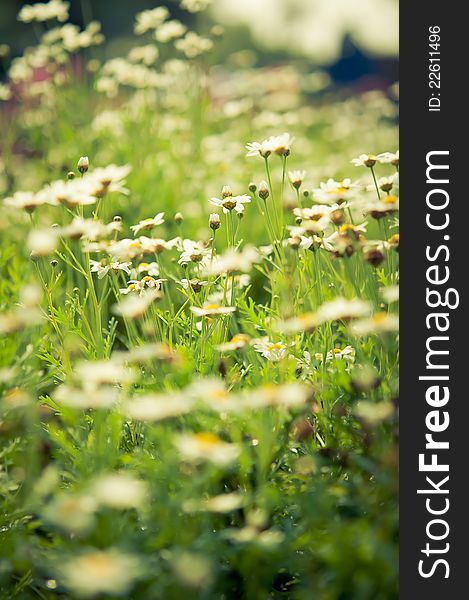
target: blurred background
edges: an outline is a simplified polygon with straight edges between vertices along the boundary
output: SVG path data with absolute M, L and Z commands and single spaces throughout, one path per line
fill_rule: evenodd
M 211 23 L 207 21 L 207 13 L 202 16 L 182 10 L 177 0 L 70 0 L 71 22 L 81 26 L 93 19 L 100 21 L 107 40 L 105 51 L 108 58 L 123 54 L 132 44 L 132 36 L 135 13 L 161 5 L 169 7 L 173 17 L 193 28 L 199 18 L 204 23 L 197 23 L 198 28 L 219 24 L 226 30 L 217 45 L 215 60 L 220 61 L 236 52 L 244 49 L 244 60 L 255 66 L 296 62 L 326 70 L 334 82 L 341 86 L 350 86 L 356 91 L 386 88 L 398 79 L 398 0 L 213 0 L 208 14 Z M 16 15 L 23 5 L 36 3 L 19 0 L 0 0 L 0 44 L 7 44 L 13 57 L 20 54 L 25 47 L 37 43 L 32 28 L 16 20 Z

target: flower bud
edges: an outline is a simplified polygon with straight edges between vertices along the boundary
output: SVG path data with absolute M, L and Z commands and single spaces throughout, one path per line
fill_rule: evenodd
M 230 197 L 233 195 L 231 187 L 227 185 L 224 185 L 222 189 L 222 198 L 225 198 Z
M 255 193 L 257 189 L 257 187 L 255 183 L 254 182 L 250 182 L 248 188 L 251 193 Z
M 177 224 L 181 224 L 183 222 L 184 218 L 181 212 L 177 212 L 174 217 L 174 219 Z
M 336 225 L 341 225 L 344 223 L 345 219 L 344 211 L 340 209 L 334 209 L 330 214 L 330 218 L 332 222 Z
M 74 179 L 75 177 L 75 173 L 73 171 L 69 171 L 67 174 L 67 179 L 70 180 Z
M 89 167 L 89 159 L 87 156 L 83 156 L 78 160 L 77 167 L 79 171 L 79 172 L 83 174 L 88 171 Z
M 261 181 L 259 185 L 258 192 L 259 197 L 264 200 L 266 200 L 267 199 L 269 195 L 269 191 L 267 183 L 265 181 Z
M 209 217 L 209 227 L 214 231 L 215 231 L 220 228 L 220 217 L 218 213 L 211 213 Z

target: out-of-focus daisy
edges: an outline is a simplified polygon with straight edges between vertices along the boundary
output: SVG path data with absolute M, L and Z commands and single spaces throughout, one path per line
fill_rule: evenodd
M 312 312 L 308 312 L 290 318 L 283 321 L 279 321 L 276 325 L 276 330 L 282 333 L 290 334 L 299 333 L 307 331 L 314 331 L 320 322 L 316 313 Z
M 220 466 L 226 466 L 231 464 L 237 460 L 240 453 L 239 447 L 234 444 L 225 442 L 216 435 L 209 432 L 202 432 L 194 434 L 189 433 L 177 435 L 174 441 L 177 448 L 184 459 L 192 461 L 207 461 Z
M 350 326 L 350 330 L 354 335 L 361 336 L 372 334 L 379 334 L 396 332 L 399 328 L 399 317 L 394 314 L 389 314 L 385 312 L 378 312 L 367 319 L 361 319 L 356 321 Z
M 389 418 L 394 412 L 394 407 L 392 402 L 386 401 L 375 402 L 363 400 L 356 403 L 353 411 L 355 415 L 371 426 L 375 426 Z
M 204 272 L 209 275 L 217 275 L 229 273 L 249 273 L 252 269 L 254 264 L 260 262 L 259 252 L 253 246 L 245 246 L 242 251 L 231 249 L 226 250 L 223 254 L 217 256 L 205 267 Z
M 178 20 L 174 19 L 161 24 L 157 27 L 155 33 L 155 38 L 158 42 L 163 43 L 167 43 L 178 38 L 182 37 L 186 32 L 188 28 Z
M 140 35 L 152 29 L 155 29 L 161 25 L 169 16 L 169 12 L 167 8 L 162 6 L 156 8 L 142 11 L 136 15 L 136 21 L 134 29 L 136 34 Z
M 113 407 L 119 400 L 119 389 L 107 386 L 98 388 L 90 388 L 85 391 L 84 389 L 72 387 L 66 384 L 63 384 L 56 389 L 53 395 L 54 401 L 79 410 L 96 409 L 107 409 Z
M 372 203 L 366 208 L 367 214 L 376 219 L 379 219 L 384 217 L 395 213 L 399 211 L 399 198 L 393 195 L 387 195 L 379 202 Z
M 117 192 L 125 194 L 129 193 L 125 186 L 125 180 L 131 170 L 131 165 L 125 165 L 119 166 L 112 164 L 102 168 L 97 168 L 92 171 L 87 173 L 85 182 L 94 182 L 97 184 L 93 194 L 97 197 L 102 197 L 109 192 Z
M 82 361 L 77 364 L 74 371 L 77 378 L 82 384 L 85 389 L 94 389 L 102 385 L 125 384 L 131 384 L 134 380 L 137 374 L 132 369 L 124 367 L 120 362 L 110 359 L 105 360 L 91 361 Z
M 90 493 L 97 503 L 111 508 L 120 509 L 138 508 L 144 501 L 146 497 L 147 491 L 145 483 L 134 476 L 124 472 L 119 473 L 112 473 L 100 475 L 93 481 L 90 489 Z
M 245 498 L 240 494 L 235 492 L 222 494 L 209 498 L 201 503 L 201 509 L 212 512 L 223 513 L 227 513 L 240 508 L 245 504 Z
M 213 0 L 181 0 L 181 7 L 192 13 L 200 12 L 204 10 L 211 4 Z
M 188 58 L 191 59 L 210 51 L 213 47 L 213 43 L 211 39 L 203 37 L 192 31 L 188 31 L 184 37 L 179 39 L 174 43 L 174 47 L 181 52 Z
M 58 573 L 58 578 L 61 583 L 79 596 L 90 597 L 100 594 L 123 595 L 130 591 L 133 582 L 142 575 L 142 562 L 140 558 L 120 551 L 116 549 L 110 549 L 104 550 L 92 549 L 70 558 L 62 558 L 60 563 L 57 567 Z
M 261 142 L 251 142 L 246 145 L 247 152 L 246 156 L 250 157 L 253 156 L 260 156 L 264 158 L 268 158 L 273 153 L 283 156 L 288 156 L 290 153 L 293 140 L 287 132 L 278 136 L 272 136 Z
M 137 224 L 130 227 L 130 228 L 136 236 L 140 231 L 146 231 L 151 230 L 156 227 L 164 223 L 164 212 L 157 213 L 154 218 L 148 218 L 141 221 Z
M 323 322 L 339 320 L 348 320 L 365 316 L 371 312 L 371 305 L 367 302 L 356 298 L 349 300 L 342 297 L 335 298 L 335 299 L 325 303 L 320 306 L 316 313 L 319 323 Z
M 27 239 L 27 246 L 30 251 L 32 256 L 37 257 L 41 257 L 48 256 L 55 251 L 58 241 L 57 232 L 53 229 L 36 229 L 29 232 Z
M 311 397 L 311 388 L 307 385 L 295 382 L 281 385 L 268 384 L 255 388 L 251 389 L 245 393 L 242 400 L 243 404 L 252 409 L 261 408 L 272 406 L 283 407 L 289 409 L 304 405 Z
M 211 317 L 225 315 L 229 314 L 236 311 L 236 307 L 230 306 L 221 306 L 217 304 L 213 303 L 207 303 L 203 307 L 191 306 L 190 309 L 195 315 L 199 317 L 206 316 Z
M 188 398 L 178 394 L 155 395 L 144 395 L 135 397 L 127 402 L 124 408 L 125 414 L 130 418 L 139 421 L 157 422 L 165 419 L 182 415 L 188 413 L 192 408 L 193 404 Z
M 59 0 L 50 0 L 47 2 L 42 2 L 31 5 L 24 5 L 18 14 L 17 19 L 25 23 L 30 23 L 34 21 L 39 22 L 44 22 L 54 19 L 60 22 L 64 22 L 68 20 L 70 2 Z
M 380 294 L 386 303 L 389 304 L 399 301 L 399 285 L 392 285 L 384 287 L 380 288 Z
M 395 166 L 399 166 L 399 151 L 398 149 L 395 153 L 389 152 L 385 152 L 377 155 L 377 160 L 382 164 L 391 164 Z
M 77 240 L 80 239 L 91 241 L 96 241 L 111 234 L 115 231 L 119 231 L 121 223 L 113 222 L 106 225 L 97 219 L 85 219 L 81 217 L 75 217 L 70 224 L 58 229 L 58 233 L 63 237 Z
M 69 493 L 61 492 L 50 502 L 45 507 L 42 512 L 42 516 L 47 522 L 57 526 L 67 531 L 75 533 L 82 533 L 88 531 L 92 526 L 94 522 L 94 514 L 98 506 L 92 496 L 75 493 Z
M 250 338 L 248 335 L 240 333 L 234 336 L 227 342 L 215 346 L 216 349 L 221 352 L 235 351 L 241 349 L 249 344 Z
M 238 213 L 243 213 L 244 209 L 244 204 L 251 202 L 251 197 L 245 193 L 244 195 L 232 196 L 228 196 L 221 198 L 212 197 L 209 201 L 211 204 L 222 208 L 224 213 L 226 214 L 233 210 Z
M 15 208 L 22 209 L 31 214 L 37 207 L 42 205 L 47 202 L 47 198 L 29 191 L 27 192 L 19 191 L 14 193 L 12 197 L 5 198 L 4 203 L 7 206 Z M 47 203 L 54 204 L 54 198 L 50 198 L 52 199 Z
M 118 303 L 113 305 L 112 309 L 115 314 L 123 317 L 132 320 L 142 317 L 153 302 L 161 297 L 161 295 L 158 291 L 153 289 L 154 290 L 146 290 L 142 295 L 131 295 L 124 300 Z

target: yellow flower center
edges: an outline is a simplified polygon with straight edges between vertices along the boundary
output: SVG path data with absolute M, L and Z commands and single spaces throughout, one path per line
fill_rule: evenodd
M 382 324 L 385 320 L 387 316 L 387 313 L 382 311 L 380 312 L 378 312 L 373 315 L 372 320 L 378 325 Z
M 268 347 L 268 351 L 278 350 L 283 349 L 284 345 L 282 343 L 278 342 L 276 343 L 270 344 Z
M 383 203 L 388 204 L 395 204 L 398 200 L 397 196 L 389 195 L 384 198 Z
M 201 446 L 206 447 L 210 447 L 219 443 L 220 442 L 220 438 L 214 434 L 210 432 L 202 432 L 196 434 L 194 436 L 197 441 Z

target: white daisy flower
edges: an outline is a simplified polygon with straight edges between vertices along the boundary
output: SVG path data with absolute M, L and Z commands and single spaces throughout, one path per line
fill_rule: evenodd
M 91 597 L 99 594 L 114 595 L 123 595 L 130 591 L 133 582 L 142 575 L 142 563 L 140 558 L 114 549 L 101 550 L 93 549 L 71 558 L 64 559 L 57 567 L 59 581 L 65 586 L 80 596 Z
M 109 263 L 101 261 L 90 260 L 90 271 L 97 273 L 98 279 L 102 279 L 111 271 L 117 272 L 122 271 L 130 275 L 131 262 L 127 262 L 121 263 L 117 261 Z
M 152 218 L 149 218 L 139 221 L 139 223 L 130 227 L 130 228 L 136 236 L 140 231 L 146 230 L 144 231 L 150 230 L 164 223 L 164 212 L 160 212 Z
M 226 315 L 236 311 L 236 307 L 228 306 L 221 306 L 215 303 L 206 303 L 203 307 L 191 306 L 190 309 L 195 315 L 199 317 L 206 316 L 211 317 L 215 316 Z
M 377 160 L 378 160 L 376 155 L 372 154 L 361 154 L 360 156 L 351 160 L 351 163 L 358 167 L 360 166 L 364 166 L 370 168 L 371 168 L 376 164 Z
M 193 434 L 186 433 L 177 435 L 174 441 L 177 448 L 184 459 L 192 461 L 207 461 L 220 466 L 226 466 L 231 464 L 237 460 L 240 453 L 239 447 L 234 444 L 225 442 L 211 432 L 202 432 Z
M 251 197 L 245 193 L 244 195 L 232 196 L 227 196 L 223 198 L 219 198 L 213 197 L 208 201 L 213 205 L 222 208 L 224 213 L 226 214 L 233 210 L 238 213 L 243 213 L 244 209 L 244 204 L 251 202 Z
M 263 357 L 273 362 L 279 362 L 287 356 L 287 344 L 280 342 L 273 342 L 267 337 L 263 337 L 252 341 L 252 345 L 256 352 L 260 353 Z
M 398 150 L 394 153 L 390 152 L 386 152 L 378 154 L 376 158 L 381 164 L 392 164 L 395 166 L 399 166 L 399 150 Z

